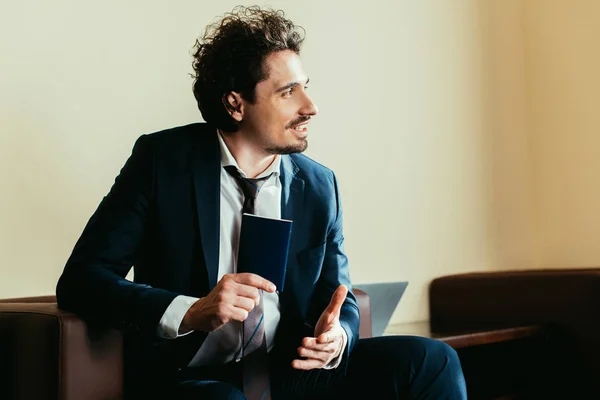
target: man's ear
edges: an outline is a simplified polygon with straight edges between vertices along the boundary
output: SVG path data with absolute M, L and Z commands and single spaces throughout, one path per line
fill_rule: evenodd
M 222 97 L 222 101 L 226 109 L 233 119 L 237 121 L 237 122 L 241 122 L 243 117 L 243 104 L 241 95 L 239 93 L 231 91 Z

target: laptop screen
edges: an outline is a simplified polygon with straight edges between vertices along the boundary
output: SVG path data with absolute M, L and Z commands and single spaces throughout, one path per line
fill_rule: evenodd
M 369 283 L 365 284 L 355 284 L 352 286 L 365 292 L 369 295 L 371 308 L 372 330 L 374 337 L 378 336 L 382 336 L 408 284 L 407 280 L 402 282 Z

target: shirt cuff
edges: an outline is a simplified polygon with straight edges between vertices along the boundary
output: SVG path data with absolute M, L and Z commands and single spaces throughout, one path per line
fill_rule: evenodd
M 342 327 L 342 344 L 341 349 L 339 355 L 328 364 L 321 368 L 328 370 L 337 368 L 341 363 L 345 350 L 347 343 L 347 335 L 346 331 Z
M 180 333 L 179 330 L 182 320 L 187 312 L 195 302 L 199 300 L 198 298 L 180 295 L 175 298 L 167 308 L 159 322 L 157 329 L 158 336 L 165 339 L 174 339 L 178 337 L 183 336 L 193 331 L 189 331 Z

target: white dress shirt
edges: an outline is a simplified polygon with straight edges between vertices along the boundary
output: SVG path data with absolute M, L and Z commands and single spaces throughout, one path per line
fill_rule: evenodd
M 227 147 L 220 133 L 218 136 L 221 152 L 220 201 L 220 241 L 218 273 L 217 282 L 226 274 L 235 273 L 237 269 L 237 260 L 244 194 L 236 179 L 228 173 L 224 167 L 235 166 L 243 178 L 248 176 L 239 167 L 235 159 Z M 230 321 L 218 329 L 210 332 L 188 366 L 196 366 L 220 364 L 242 359 L 242 323 L 235 321 Z M 281 183 L 279 178 L 281 158 L 278 154 L 270 166 L 256 178 L 261 178 L 272 174 L 263 184 L 255 201 L 255 213 L 260 216 L 281 219 Z M 164 338 L 171 339 L 181 336 L 179 328 L 185 314 L 198 298 L 180 295 L 176 297 L 166 310 L 161 319 L 157 331 L 158 335 Z M 265 333 L 268 352 L 272 349 L 275 332 L 280 320 L 280 306 L 278 293 L 263 292 Z M 325 368 L 335 368 L 340 364 L 343 352 Z M 343 349 L 348 341 L 344 331 Z

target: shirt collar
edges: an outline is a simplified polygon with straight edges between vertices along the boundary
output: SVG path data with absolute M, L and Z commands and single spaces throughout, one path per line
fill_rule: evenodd
M 222 136 L 222 133 L 219 129 L 218 134 L 218 139 L 221 151 L 221 163 L 222 167 L 233 166 L 236 168 L 242 177 L 247 178 L 247 176 L 244 171 L 240 168 L 235 159 L 228 148 Z M 255 178 L 256 179 L 262 178 L 267 176 L 271 174 L 277 178 L 280 174 L 281 155 L 276 155 L 275 160 L 271 164 L 265 171 Z

